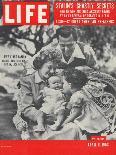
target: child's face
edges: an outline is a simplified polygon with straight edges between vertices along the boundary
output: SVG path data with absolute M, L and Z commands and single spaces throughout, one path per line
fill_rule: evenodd
M 63 83 L 60 77 L 54 76 L 52 77 L 50 77 L 48 81 L 49 83 L 50 88 L 55 89 L 56 90 L 64 88 L 63 87 Z

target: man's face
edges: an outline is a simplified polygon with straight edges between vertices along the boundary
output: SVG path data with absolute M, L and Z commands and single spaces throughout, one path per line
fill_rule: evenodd
M 75 42 L 73 38 L 72 33 L 68 38 L 64 38 L 61 36 L 59 36 L 59 41 L 60 49 L 61 49 L 64 56 L 68 58 L 70 58 L 73 52 L 74 52 L 75 46 Z

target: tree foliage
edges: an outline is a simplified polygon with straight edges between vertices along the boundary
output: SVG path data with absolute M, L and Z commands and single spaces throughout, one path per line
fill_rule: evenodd
M 20 26 L 22 25 L 16 26 L 2 26 L 1 24 L 0 29 L 0 45 L 6 45 L 10 47 L 11 46 L 15 46 L 22 50 L 22 52 L 23 52 L 31 56 L 35 55 L 36 53 L 40 51 L 42 47 L 47 45 L 51 40 L 51 36 L 52 38 L 54 31 L 52 26 L 52 28 L 48 26 L 38 26 L 40 25 L 32 26 L 28 25 L 27 27 L 26 25 Z M 51 0 L 50 11 L 50 22 L 53 23 L 53 3 Z M 0 1 L 0 19 L 2 16 L 2 4 Z M 46 33 L 47 39 L 46 41 L 44 41 L 44 38 L 43 38 Z

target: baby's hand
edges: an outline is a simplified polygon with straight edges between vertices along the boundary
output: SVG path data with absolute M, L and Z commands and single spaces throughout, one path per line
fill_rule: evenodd
M 62 89 L 59 90 L 64 94 L 64 90 Z
M 42 90 L 40 90 L 40 94 L 43 95 L 44 91 Z

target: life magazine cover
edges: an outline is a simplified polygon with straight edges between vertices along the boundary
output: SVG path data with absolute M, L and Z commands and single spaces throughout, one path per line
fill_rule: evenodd
M 107 140 L 116 140 L 116 29 L 115 25 L 111 26 L 107 25 L 83 25 L 79 26 L 78 23 L 73 24 L 63 23 L 54 25 L 54 1 L 50 1 L 50 24 L 48 25 L 41 24 L 37 25 L 25 24 L 27 25 L 3 25 L 2 18 L 2 1 L 0 7 L 1 22 L 0 29 L 0 140 L 90 140 L 92 136 L 105 136 Z

